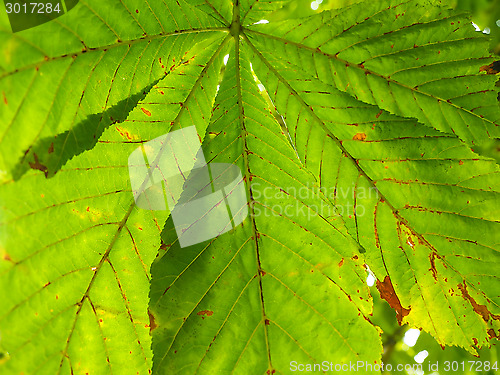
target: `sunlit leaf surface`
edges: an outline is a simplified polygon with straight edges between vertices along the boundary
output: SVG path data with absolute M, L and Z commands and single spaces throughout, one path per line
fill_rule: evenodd
M 367 1 L 304 18 L 265 23 L 289 1 L 251 0 L 153 0 L 82 1 L 67 14 L 35 28 L 12 34 L 6 17 L 0 18 L 0 354 L 1 374 L 288 374 L 294 363 L 382 363 L 382 333 L 387 323 L 373 315 L 373 291 L 395 311 L 395 322 L 423 329 L 441 346 L 456 346 L 479 354 L 500 336 L 499 229 L 499 169 L 495 161 L 477 153 L 476 146 L 499 136 L 496 76 L 481 68 L 491 63 L 484 34 L 475 33 L 468 17 L 430 0 L 401 0 Z M 248 218 L 225 234 L 201 243 L 182 248 L 169 212 L 135 205 L 127 162 L 130 154 L 157 137 L 195 125 L 207 163 L 228 163 L 238 166 L 248 203 Z M 376 277 L 375 288 L 366 285 L 367 269 Z

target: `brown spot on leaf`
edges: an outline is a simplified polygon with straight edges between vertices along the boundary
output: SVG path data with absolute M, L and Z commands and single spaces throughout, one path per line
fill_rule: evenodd
M 486 72 L 486 74 L 498 74 L 500 71 L 500 61 L 496 61 L 492 63 L 491 64 L 480 67 L 479 72 Z
M 499 339 L 500 337 L 500 330 L 499 333 L 496 333 L 494 329 L 490 328 L 487 332 L 490 339 L 496 338 Z
M 376 286 L 380 294 L 381 298 L 387 301 L 391 307 L 396 311 L 396 315 L 399 325 L 401 325 L 403 317 L 407 316 L 410 312 L 412 308 L 408 309 L 402 307 L 400 300 L 396 294 L 390 278 L 387 274 L 381 283 L 378 279 L 376 282 Z
M 154 316 L 148 308 L 148 314 L 150 323 L 149 325 L 150 331 L 152 331 L 158 327 L 158 326 L 155 321 L 155 317 Z
M 116 126 L 116 130 L 118 131 L 121 136 L 129 140 L 133 140 L 134 138 L 134 136 L 128 131 L 127 130 L 120 127 Z
M 8 105 L 8 102 L 5 92 L 2 91 L 3 100 L 5 105 Z
M 269 319 L 265 319 L 265 325 L 270 325 L 270 320 Z
M 413 248 L 415 245 L 415 244 L 411 237 L 409 235 L 407 238 L 407 244 Z
M 491 316 L 494 320 L 500 320 L 500 315 L 497 315 L 491 314 L 485 305 L 481 305 L 476 302 L 470 295 L 468 292 L 465 280 L 464 280 L 463 284 L 464 285 L 460 284 L 457 285 L 458 289 L 462 292 L 463 297 L 468 300 L 471 304 L 475 312 L 482 317 L 482 319 L 487 323 Z
M 53 141 L 49 147 L 48 152 L 50 154 L 54 152 L 54 144 Z
M 365 133 L 358 133 L 354 135 L 353 140 L 355 140 L 364 141 L 366 138 L 367 137 Z
M 143 113 L 150 117 L 151 116 L 151 112 L 144 108 L 142 108 L 140 109 L 144 112 Z
M 459 165 L 463 165 L 465 163 L 461 160 L 459 160 Z
M 202 316 L 202 315 L 211 316 L 213 315 L 213 311 L 207 310 L 202 310 L 197 313 L 197 315 Z
M 340 268 L 344 263 L 344 258 L 342 258 L 340 262 L 339 261 L 338 265 Z
M 382 109 L 376 116 L 377 119 L 382 115 L 383 111 Z
M 36 153 L 34 153 L 34 157 L 35 161 L 33 162 L 29 162 L 30 168 L 44 172 L 46 178 L 47 176 L 48 178 L 48 168 L 44 165 L 40 163 L 38 157 Z
M 431 268 L 429 269 L 432 273 L 433 277 L 437 282 L 437 272 L 435 264 L 435 258 L 437 257 L 439 258 L 438 254 L 434 252 L 433 252 L 429 254 L 429 257 Z

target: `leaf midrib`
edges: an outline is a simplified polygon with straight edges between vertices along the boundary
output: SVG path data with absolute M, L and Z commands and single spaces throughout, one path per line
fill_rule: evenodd
M 249 148 L 247 143 L 248 133 L 245 123 L 245 118 L 243 104 L 241 78 L 240 69 L 241 71 L 240 52 L 240 40 L 239 35 L 235 36 L 236 83 L 237 91 L 238 114 L 241 131 L 240 137 L 243 139 L 243 154 L 245 170 L 245 175 L 244 179 L 248 196 L 251 197 L 251 188 L 249 184 L 251 175 L 248 157 Z M 259 292 L 261 307 L 262 318 L 260 323 L 264 329 L 264 333 L 268 366 L 268 370 L 272 370 L 273 368 L 271 357 L 269 339 L 268 329 L 265 323 L 266 316 L 262 279 L 262 268 L 259 248 L 258 231 L 256 226 L 254 208 L 251 203 L 249 207 L 253 238 L 255 245 L 255 252 L 257 264 L 257 279 L 259 287 Z M 235 1 L 235 8 L 238 7 L 238 0 Z

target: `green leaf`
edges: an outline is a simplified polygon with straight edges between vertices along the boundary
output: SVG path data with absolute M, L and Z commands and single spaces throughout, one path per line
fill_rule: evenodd
M 11 356 L 2 369 L 8 373 L 147 373 L 151 370 L 151 356 L 148 309 L 149 269 L 160 245 L 160 233 L 166 218 L 166 213 L 136 208 L 130 185 L 127 158 L 141 143 L 162 135 L 171 128 L 186 127 L 194 120 L 201 127 L 208 122 L 226 44 L 220 41 L 210 44 L 163 78 L 137 106 L 123 123 L 106 129 L 93 149 L 74 158 L 50 180 L 38 171 L 29 171 L 19 182 L 7 181 L 1 185 L 0 238 L 1 265 L 0 270 L 0 289 L 11 291 L 3 300 L 0 312 L 0 330 L 2 334 L 2 345 Z
M 361 1 L 349 7 L 276 23 L 271 18 L 289 1 L 250 0 L 113 0 L 109 2 L 83 0 L 67 14 L 35 28 L 12 34 L 4 15 L 0 15 L 0 291 L 0 372 L 7 374 L 143 374 L 294 373 L 293 364 L 361 364 L 372 367 L 346 373 L 379 373 L 375 366 L 388 359 L 391 350 L 385 339 L 404 332 L 373 313 L 373 300 L 386 299 L 398 324 L 421 328 L 435 338 L 435 345 L 459 347 L 480 355 L 500 336 L 499 227 L 499 168 L 493 159 L 477 155 L 475 145 L 499 136 L 496 77 L 478 72 L 491 61 L 484 36 L 473 32 L 467 16 L 444 9 L 436 1 L 414 0 Z M 181 248 L 170 212 L 136 207 L 127 162 L 134 151 L 148 152 L 147 141 L 195 125 L 207 163 L 231 163 L 241 169 L 249 216 L 230 231 L 205 242 Z M 366 282 L 367 271 L 377 277 L 371 292 Z
M 480 74 L 480 67 L 489 64 L 493 59 L 487 54 L 488 40 L 483 34 L 475 32 L 468 16 L 435 6 L 429 0 L 385 1 L 363 2 L 339 11 L 327 11 L 308 18 L 266 25 L 252 26 L 247 35 L 262 53 L 272 61 L 276 59 L 285 59 L 306 72 L 362 101 L 403 117 L 414 117 L 422 123 L 449 134 L 455 134 L 461 139 L 471 144 L 499 136 L 497 92 L 493 86 L 497 78 Z
M 286 124 L 297 124 L 288 128 L 301 159 L 307 161 L 307 168 L 312 171 L 334 204 L 342 208 L 345 221 L 351 233 L 366 250 L 367 263 L 380 281 L 379 289 L 388 299 L 393 291 L 397 295 L 388 301 L 398 314 L 398 321 L 421 327 L 432 334 L 440 344 L 459 345 L 475 353 L 473 346 L 485 346 L 490 338 L 496 337 L 500 326 L 497 267 L 498 261 L 497 239 L 491 235 L 499 230 L 499 167 L 493 160 L 476 155 L 458 139 L 427 128 L 417 123 L 390 115 L 377 107 L 364 104 L 313 77 L 296 73 L 298 68 L 286 62 L 269 61 L 249 42 L 256 56 L 252 61 L 257 75 L 267 88 Z M 376 188 L 377 194 L 370 193 Z
M 66 15 L 42 26 L 15 34 L 3 34 L 0 45 L 6 57 L 0 61 L 0 92 L 3 98 L 0 113 L 0 122 L 4 125 L 0 132 L 0 169 L 12 173 L 17 161 L 24 165 L 15 168 L 16 178 L 28 168 L 30 163 L 41 163 L 51 175 L 76 153 L 91 148 L 104 129 L 116 121 L 122 121 L 141 96 L 160 79 L 182 64 L 185 56 L 194 44 L 212 36 L 221 24 L 182 1 L 168 5 L 163 2 L 154 2 L 150 5 L 144 1 L 133 1 L 127 5 L 118 1 L 81 4 Z M 54 34 L 61 42 L 54 43 Z M 81 20 L 87 20 L 84 28 Z
M 231 54 L 217 98 L 213 115 L 203 147 L 207 160 L 237 164 L 250 184 L 248 194 L 252 196 L 249 218 L 240 226 L 210 242 L 185 248 L 178 245 L 175 233 L 168 224 L 163 240 L 168 250 L 152 268 L 151 311 L 157 326 L 153 332 L 154 372 L 169 374 L 181 369 L 187 373 L 270 373 L 285 371 L 290 360 L 320 362 L 324 357 L 339 363 L 361 360 L 380 362 L 380 347 L 378 331 L 364 318 L 371 312 L 371 298 L 368 293 L 363 265 L 358 247 L 344 228 L 340 216 L 320 192 L 311 173 L 305 169 L 260 94 L 250 69 L 250 62 L 236 43 L 231 49 Z M 317 343 L 327 341 L 339 342 L 335 348 Z M 296 325 L 298 316 L 305 324 Z M 364 336 L 364 342 L 355 339 Z

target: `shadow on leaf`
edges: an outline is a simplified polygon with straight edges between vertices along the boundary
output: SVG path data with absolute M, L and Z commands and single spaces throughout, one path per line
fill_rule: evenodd
M 91 115 L 71 129 L 55 136 L 42 138 L 26 151 L 25 154 L 15 166 L 12 171 L 14 180 L 18 180 L 30 169 L 38 170 L 44 173 L 46 178 L 51 178 L 73 157 L 93 148 L 104 131 L 111 125 L 122 122 L 127 118 L 129 114 L 161 79 L 158 79 L 135 94 L 119 102 L 114 106 L 103 112 Z

